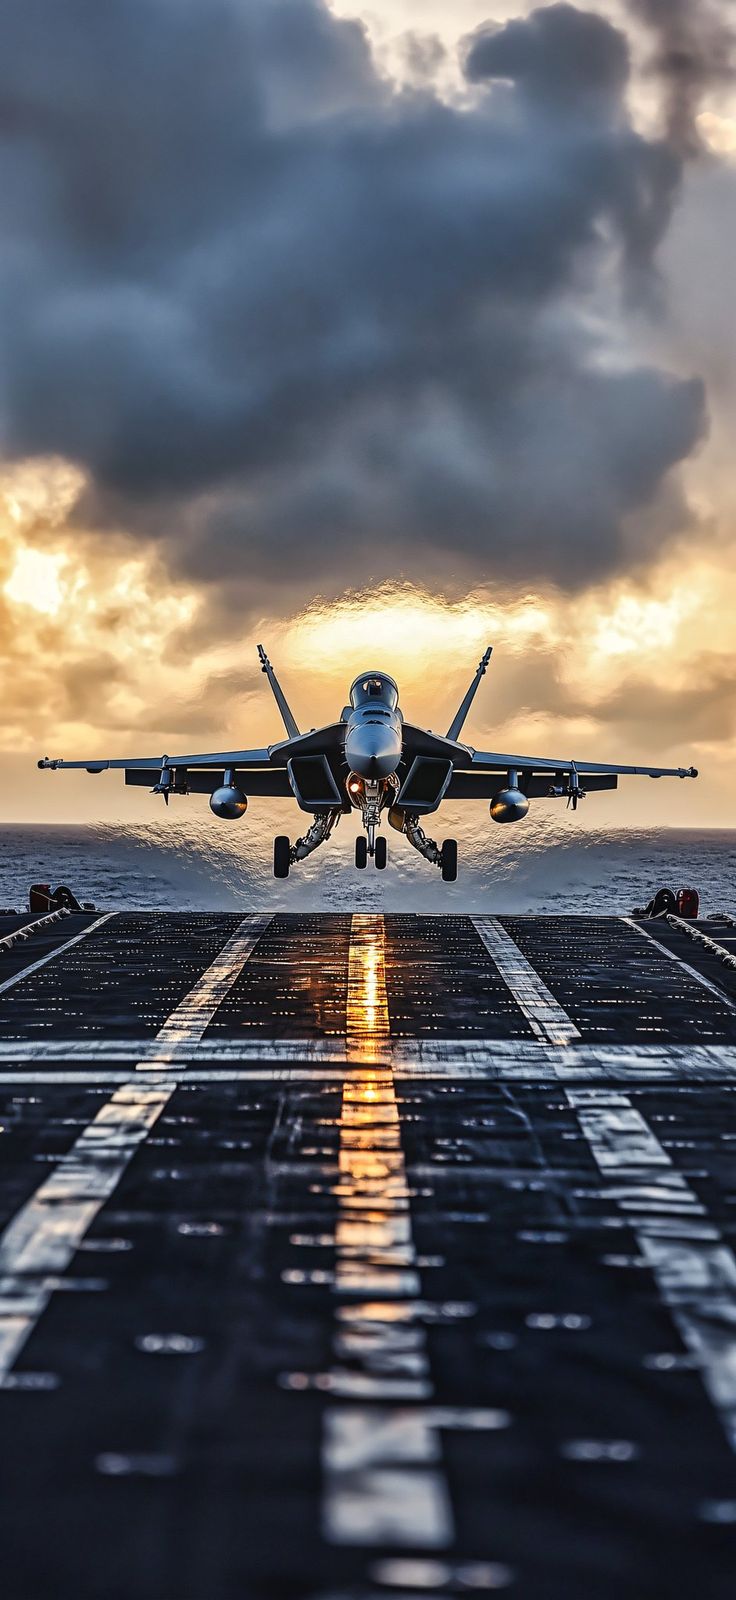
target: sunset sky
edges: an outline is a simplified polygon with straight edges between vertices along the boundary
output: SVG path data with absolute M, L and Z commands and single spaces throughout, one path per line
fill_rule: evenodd
M 304 726 L 335 716 L 357 671 L 379 664 L 399 679 L 405 713 L 443 731 L 486 643 L 496 651 L 467 735 L 479 748 L 699 766 L 699 784 L 648 785 L 596 800 L 595 820 L 733 825 L 736 784 L 736 332 L 736 44 L 730 0 L 593 0 L 585 7 L 468 0 L 193 0 L 0 0 L 0 206 L 0 633 L 4 687 L 2 816 L 15 819 L 141 816 L 155 803 L 112 782 L 36 773 L 37 756 L 141 755 L 266 741 L 281 734 L 254 651 L 264 641 Z

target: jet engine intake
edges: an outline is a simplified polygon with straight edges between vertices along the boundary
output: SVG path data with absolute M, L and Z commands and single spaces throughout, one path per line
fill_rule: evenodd
M 247 797 L 235 783 L 231 782 L 225 784 L 214 791 L 210 797 L 210 807 L 215 816 L 223 820 L 238 820 L 244 815 L 248 805 Z

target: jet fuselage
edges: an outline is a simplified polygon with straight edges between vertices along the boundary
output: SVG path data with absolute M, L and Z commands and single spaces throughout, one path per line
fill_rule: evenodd
M 395 772 L 401 759 L 403 750 L 402 715 L 398 708 L 398 689 L 393 679 L 383 673 L 368 673 L 355 680 L 350 691 L 350 705 L 345 738 L 345 758 L 350 771 L 369 781 L 385 779 Z

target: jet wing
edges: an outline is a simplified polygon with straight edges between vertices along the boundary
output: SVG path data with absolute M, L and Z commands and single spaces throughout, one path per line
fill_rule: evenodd
M 236 750 L 157 757 L 70 761 L 46 758 L 38 762 L 39 768 L 83 770 L 95 774 L 108 770 L 124 771 L 126 786 L 142 787 L 150 790 L 166 788 L 170 793 L 195 793 L 210 794 L 223 785 L 226 772 L 232 771 L 250 797 L 289 798 L 292 794 L 285 765 L 273 765 L 268 748 Z M 165 770 L 169 775 L 162 784 L 162 775 Z
M 122 770 L 154 770 L 158 773 L 164 765 L 171 768 L 181 768 L 268 767 L 271 763 L 269 748 L 260 749 L 142 758 L 119 758 L 70 761 L 46 757 L 37 762 L 40 769 L 76 769 L 94 773 L 115 769 Z
M 576 759 L 540 758 L 522 755 L 471 750 L 470 770 L 475 772 L 494 771 L 505 773 L 512 769 L 534 773 L 569 774 L 576 770 L 582 779 L 586 775 L 609 775 L 613 776 L 642 775 L 654 778 L 666 777 L 695 778 L 699 774 L 694 767 L 682 768 L 594 763 Z

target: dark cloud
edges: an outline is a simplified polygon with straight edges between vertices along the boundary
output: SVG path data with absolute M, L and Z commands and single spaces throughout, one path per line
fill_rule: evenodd
M 0 0 L 0 165 L 4 242 L 0 279 L 0 426 L 8 455 L 58 452 L 82 464 L 92 477 L 86 519 L 162 541 L 177 569 L 240 593 L 239 582 L 284 582 L 308 588 L 433 567 L 578 584 L 627 560 L 623 526 L 628 514 L 655 501 L 667 472 L 690 453 L 704 430 L 702 385 L 626 359 L 615 292 L 632 269 L 647 270 L 667 224 L 681 160 L 672 142 L 638 136 L 626 113 L 628 57 L 624 35 L 600 18 L 561 4 L 501 28 L 480 30 L 462 47 L 473 103 L 451 108 L 427 86 L 393 93 L 375 70 L 361 25 L 337 20 L 320 0 L 73 0 Z
M 470 81 L 507 80 L 538 104 L 554 107 L 555 115 L 578 115 L 581 109 L 589 108 L 598 119 L 604 106 L 614 117 L 621 108 L 622 95 L 628 81 L 630 68 L 628 44 L 624 35 L 598 14 L 583 12 L 568 4 L 556 4 L 532 13 L 529 18 L 512 21 L 502 26 L 491 23 L 480 27 L 468 40 L 465 53 L 465 72 Z
M 696 119 L 706 93 L 733 81 L 736 64 L 736 31 L 718 0 L 626 0 L 629 11 L 652 31 L 656 39 L 656 49 L 649 66 L 664 85 L 664 116 L 668 139 L 686 154 L 697 154 L 701 148 Z

